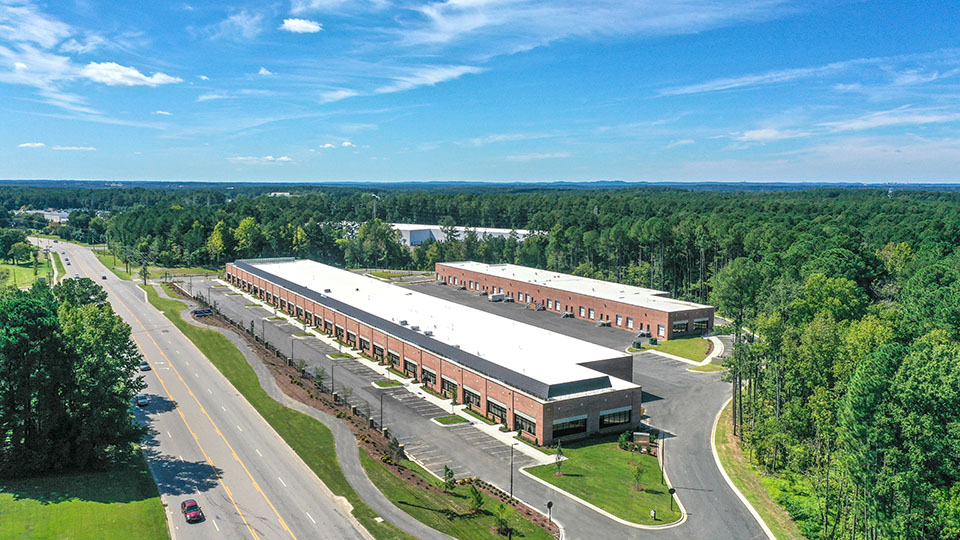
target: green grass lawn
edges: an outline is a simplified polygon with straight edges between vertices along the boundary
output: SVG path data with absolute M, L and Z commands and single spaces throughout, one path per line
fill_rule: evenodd
M 729 404 L 721 414 L 714 437 L 714 443 L 723 468 L 736 486 L 758 512 L 778 540 L 801 540 L 805 538 L 796 523 L 790 517 L 786 510 L 774 501 L 781 491 L 778 479 L 761 475 L 755 466 L 749 463 L 740 452 L 735 442 L 735 438 L 730 435 L 731 423 L 731 409 Z
M 485 417 L 469 408 L 464 408 L 463 411 L 469 415 L 489 425 L 494 425 L 495 421 L 492 420 Z
M 350 359 L 354 358 L 354 356 L 350 354 L 346 353 L 337 353 L 329 355 L 332 359 Z
M 447 415 L 443 416 L 434 418 L 434 420 L 443 425 L 450 425 L 462 423 L 468 423 L 468 420 L 458 415 Z
M 205 355 L 318 476 L 333 493 L 345 497 L 353 507 L 353 515 L 378 539 L 412 539 L 412 537 L 388 522 L 377 522 L 375 512 L 367 506 L 348 483 L 337 461 L 332 433 L 325 425 L 311 417 L 283 406 L 268 396 L 262 388 L 256 375 L 241 353 L 226 337 L 215 331 L 196 327 L 189 324 L 180 317 L 180 313 L 186 306 L 182 301 L 160 298 L 154 286 L 140 286 L 147 291 L 149 302 L 158 309 L 200 349 Z M 167 285 L 163 284 L 169 294 L 176 295 Z
M 618 448 L 616 441 L 593 443 L 571 443 L 571 447 L 562 449 L 567 459 L 562 466 L 563 477 L 553 476 L 557 469 L 553 463 L 524 469 L 529 473 L 595 505 L 623 519 L 640 524 L 657 525 L 670 523 L 679 520 L 681 515 L 676 503 L 671 504 L 671 496 L 666 485 L 661 484 L 661 476 L 657 459 L 650 455 L 628 452 Z M 629 462 L 636 462 L 643 467 L 641 485 L 644 491 L 633 491 L 634 466 Z M 650 519 L 650 509 L 656 509 L 657 522 Z
M 378 271 L 373 272 L 369 272 L 368 275 L 383 279 L 394 279 L 411 275 L 407 273 L 397 272 Z
M 36 275 L 35 276 L 32 261 L 15 265 L 11 264 L 0 264 L 0 270 L 6 270 L 8 273 L 7 278 L 4 284 L 10 286 L 25 287 L 30 286 L 36 281 L 38 277 L 48 278 L 48 274 L 52 272 L 51 264 L 45 257 L 40 256 L 39 262 Z
M 492 511 L 500 502 L 484 494 L 484 503 L 481 513 L 471 515 L 467 506 L 469 486 L 459 486 L 450 494 L 431 492 L 400 479 L 383 465 L 370 457 L 361 449 L 361 462 L 369 477 L 392 503 L 425 524 L 443 533 L 461 540 L 472 540 L 503 539 L 493 531 L 495 523 Z M 551 540 L 553 536 L 524 518 L 514 513 L 509 520 L 509 524 L 514 528 L 513 538 L 531 540 Z M 436 479 L 413 462 L 405 461 L 403 465 L 418 473 L 425 481 L 434 485 L 439 485 Z
M 375 381 L 375 384 L 380 387 L 389 387 L 402 386 L 402 382 L 390 379 L 381 380 Z
M 164 510 L 159 499 L 156 485 L 146 466 L 143 456 L 138 451 L 109 471 L 80 473 L 12 480 L 0 480 L 0 539 L 59 540 L 115 540 L 133 538 L 140 540 L 161 540 L 169 538 Z
M 402 377 L 408 379 L 412 379 L 412 376 L 408 375 L 408 374 L 401 371 L 392 366 L 388 367 L 388 371 L 400 377 Z
M 275 316 L 276 317 L 272 317 L 268 318 L 268 320 L 275 321 L 280 320 L 284 320 L 284 318 L 283 317 Z
M 661 342 L 657 345 L 645 345 L 643 349 L 652 350 L 656 350 L 698 362 L 703 361 L 707 356 L 710 346 L 709 340 L 699 337 L 693 337 L 691 338 L 685 338 L 673 339 Z
M 66 270 L 59 253 L 52 252 L 53 259 L 59 279 L 63 279 L 66 275 Z
M 690 371 L 705 372 L 712 372 L 721 371 L 724 369 L 723 365 L 712 362 L 702 366 L 696 366 L 689 368 Z
M 118 258 L 114 256 L 112 252 L 104 249 L 93 250 L 93 252 L 98 259 L 120 279 L 130 280 L 132 276 L 136 277 L 140 267 L 135 265 L 131 265 L 131 273 L 126 273 L 124 262 Z M 148 269 L 151 278 L 162 278 L 167 275 L 202 274 L 216 274 L 222 272 L 223 268 L 218 269 L 202 267 L 168 267 L 156 266 L 150 265 Z

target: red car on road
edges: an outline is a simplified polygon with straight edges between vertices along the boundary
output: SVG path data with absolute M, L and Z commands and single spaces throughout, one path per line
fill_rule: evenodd
M 196 501 L 192 499 L 188 499 L 181 503 L 181 510 L 187 522 L 196 522 L 203 521 L 204 517 L 202 510 Z

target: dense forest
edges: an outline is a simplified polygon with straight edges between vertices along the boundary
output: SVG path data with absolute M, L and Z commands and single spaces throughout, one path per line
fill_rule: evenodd
M 237 257 L 300 256 L 338 265 L 429 269 L 437 261 L 468 259 L 523 264 L 662 289 L 682 298 L 715 303 L 733 321 L 738 343 L 726 373 L 735 391 L 735 429 L 752 460 L 780 483 L 779 498 L 809 538 L 960 538 L 960 194 L 939 192 L 823 189 L 794 192 L 707 192 L 672 189 L 481 191 L 414 190 L 385 192 L 317 188 L 288 198 L 238 191 L 101 190 L 64 196 L 59 206 L 77 208 L 67 225 L 48 229 L 64 238 L 105 239 L 121 257 L 166 265 L 217 265 Z M 516 228 L 536 231 L 526 238 L 483 239 L 474 232 L 407 250 L 387 222 Z M 0 191 L 0 205 L 10 208 L 51 206 L 36 187 L 31 196 Z

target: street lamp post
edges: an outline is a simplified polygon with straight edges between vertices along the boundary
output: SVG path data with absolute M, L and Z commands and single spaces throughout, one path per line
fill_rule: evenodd
M 380 426 L 381 430 L 384 426 L 383 421 L 383 394 L 381 391 L 380 396 Z

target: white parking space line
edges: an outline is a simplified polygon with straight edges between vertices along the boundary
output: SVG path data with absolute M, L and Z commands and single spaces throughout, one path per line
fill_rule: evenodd
M 278 479 L 283 486 L 286 487 L 288 486 L 284 482 L 281 477 L 278 477 Z
M 225 411 L 226 411 L 226 408 L 223 406 L 221 406 L 222 410 Z
M 262 458 L 263 456 L 259 450 L 257 449 L 255 449 L 256 453 Z
M 216 522 L 216 520 L 212 520 L 215 527 L 218 532 L 220 531 L 220 530 Z
M 212 394 L 212 390 L 208 388 L 207 387 L 208 393 Z
M 310 512 L 305 512 L 305 513 L 310 520 L 315 524 L 316 524 L 316 522 L 309 513 Z
M 242 428 L 238 425 L 237 426 L 238 430 L 242 432 L 243 432 Z
M 172 438 L 172 436 L 168 430 L 167 432 L 168 438 Z

